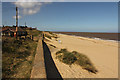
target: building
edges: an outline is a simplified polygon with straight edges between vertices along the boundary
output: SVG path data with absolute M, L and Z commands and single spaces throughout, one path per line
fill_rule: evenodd
M 27 30 L 26 32 L 24 28 L 23 30 L 23 27 L 18 27 L 18 7 L 16 7 L 16 26 L 11 27 L 9 26 L 2 27 L 2 28 L 0 32 L 2 36 L 16 37 L 18 37 L 25 36 L 26 38 L 27 34 Z M 27 28 L 27 27 L 25 23 L 25 28 Z
M 1 32 L 1 35 L 4 36 L 9 36 L 13 37 L 14 35 L 15 30 L 9 27 L 3 27 L 0 32 Z
M 0 32 L 1 32 L 1 35 L 4 36 L 14 37 L 15 36 L 20 37 L 23 36 L 27 36 L 27 31 L 23 30 L 22 28 L 18 27 L 17 34 L 16 33 L 16 29 L 17 28 L 13 27 L 5 26 L 7 27 L 3 27 Z M 17 35 L 15 35 L 15 34 L 16 34 Z

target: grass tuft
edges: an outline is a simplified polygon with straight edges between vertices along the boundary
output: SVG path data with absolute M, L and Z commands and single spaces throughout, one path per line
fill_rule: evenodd
M 46 37 L 50 39 L 52 39 L 50 35 L 45 34 L 45 38 Z
M 48 44 L 51 46 L 55 48 L 57 47 L 51 44 Z
M 56 52 L 56 58 L 60 60 L 62 62 L 66 64 L 70 65 L 74 63 L 81 66 L 82 68 L 90 72 L 94 73 L 98 72 L 96 68 L 94 66 L 90 60 L 86 55 L 79 53 L 75 51 L 71 52 L 67 51 L 67 49 L 61 49 L 60 51 Z
M 56 56 L 58 54 L 67 52 L 67 49 L 61 49 L 61 50 L 56 52 Z

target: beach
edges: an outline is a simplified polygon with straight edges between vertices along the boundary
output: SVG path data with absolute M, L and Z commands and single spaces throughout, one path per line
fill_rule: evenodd
M 2 55 L 0 58 L 1 63 L 0 67 L 2 72 L 1 76 L 3 80 L 8 78 L 13 79 L 11 78 L 40 79 L 57 79 L 61 80 L 68 79 L 81 79 L 85 80 L 87 79 L 92 80 L 104 79 L 104 80 L 113 78 L 117 80 L 120 76 L 118 73 L 118 63 L 120 59 L 118 55 L 120 47 L 118 44 L 120 43 L 120 32 L 118 26 L 118 15 L 120 11 L 120 3 L 116 2 L 103 1 L 83 0 L 78 1 L 66 0 L 50 0 L 46 1 L 46 0 L 41 1 L 35 0 L 34 1 L 30 0 L 15 0 L 14 2 L 1 0 L 1 17 L 0 36 L 1 36 L 0 40 L 1 44 L 0 48 Z
M 57 34 L 58 36 L 57 40 L 55 39 L 54 38 L 49 41 L 46 41 L 46 42 L 50 49 L 52 57 L 56 66 L 62 77 L 63 78 L 117 78 L 118 76 L 118 50 L 119 46 L 118 48 L 118 43 L 117 41 L 113 41 L 103 40 L 89 38 L 77 36 L 74 36 L 62 34 Z M 98 71 L 96 74 L 88 72 L 88 71 L 81 68 L 81 66 L 74 64 L 73 64 L 70 66 L 66 64 L 61 62 L 57 59 L 56 60 L 56 56 L 55 54 L 58 50 L 62 49 L 65 48 L 69 51 L 71 52 L 72 51 L 76 51 L 85 55 L 90 59 Z M 51 47 L 50 44 L 54 45 L 55 46 L 57 47 L 55 48 Z M 60 41 L 62 42 L 59 42 Z

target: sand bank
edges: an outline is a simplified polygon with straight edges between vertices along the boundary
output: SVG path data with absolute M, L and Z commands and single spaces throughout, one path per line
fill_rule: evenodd
M 56 40 L 61 40 L 61 43 L 60 43 L 54 39 L 51 40 L 51 42 L 47 42 L 48 44 L 52 44 L 56 46 L 58 48 L 56 49 L 55 50 L 51 49 L 51 53 L 54 61 L 60 73 L 63 78 L 117 78 L 118 76 L 118 42 L 115 42 L 103 40 L 98 40 L 89 38 L 72 36 L 68 35 L 58 34 L 58 37 L 60 37 Z M 56 57 L 55 52 L 60 49 L 62 48 L 67 48 L 68 51 L 76 51 L 83 54 L 87 55 L 99 72 L 97 74 L 91 73 L 90 73 L 87 71 L 82 69 L 80 66 L 76 65 L 72 65 L 70 66 L 65 64 L 61 62 L 57 59 L 54 57 Z

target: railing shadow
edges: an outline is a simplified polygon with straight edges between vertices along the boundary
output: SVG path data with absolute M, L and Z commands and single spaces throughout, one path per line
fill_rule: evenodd
M 44 41 L 42 41 L 43 45 L 43 49 L 44 55 L 45 65 L 47 77 L 47 79 L 51 78 L 56 79 L 56 78 L 62 80 L 62 78 L 58 70 L 57 69 L 57 68 L 52 58 L 51 53 L 47 45 Z

